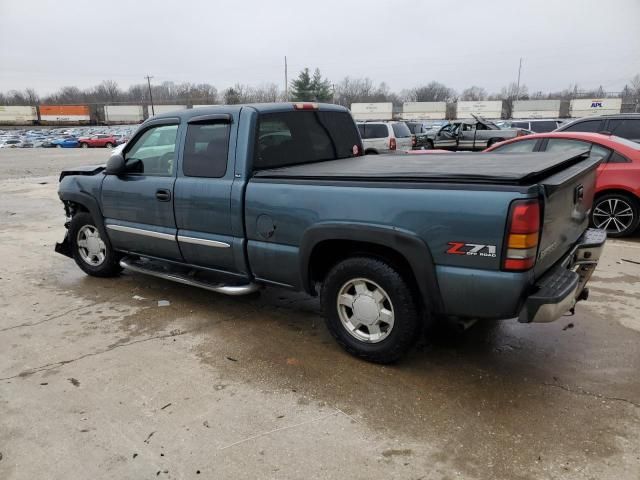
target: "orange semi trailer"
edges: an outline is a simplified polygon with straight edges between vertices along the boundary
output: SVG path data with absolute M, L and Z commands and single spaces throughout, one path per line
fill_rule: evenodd
M 40 120 L 40 124 L 45 125 L 54 125 L 58 124 L 62 125 L 77 124 L 89 124 L 91 120 L 90 109 L 88 105 L 41 105 L 38 107 Z

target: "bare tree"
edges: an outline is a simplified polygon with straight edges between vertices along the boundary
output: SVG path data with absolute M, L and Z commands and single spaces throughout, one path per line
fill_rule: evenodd
M 409 101 L 424 102 L 442 102 L 453 101 L 456 95 L 455 91 L 441 83 L 432 80 L 429 84 L 417 87 L 413 89 L 409 92 Z
M 476 86 L 472 86 L 462 91 L 460 96 L 460 100 L 467 101 L 482 101 L 487 99 L 487 93 L 485 89 L 481 87 Z

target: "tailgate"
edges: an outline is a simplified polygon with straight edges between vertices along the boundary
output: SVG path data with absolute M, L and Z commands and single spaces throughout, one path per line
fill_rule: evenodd
M 545 272 L 568 252 L 588 227 L 589 219 L 595 191 L 596 169 L 600 160 L 587 158 L 538 182 L 541 187 L 543 199 L 543 213 L 542 228 L 537 260 L 534 271 L 536 278 Z

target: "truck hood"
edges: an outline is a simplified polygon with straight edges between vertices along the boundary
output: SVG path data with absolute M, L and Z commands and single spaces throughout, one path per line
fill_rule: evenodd
M 105 163 L 100 165 L 84 166 L 72 167 L 62 170 L 60 174 L 59 181 L 61 181 L 64 177 L 69 176 L 75 175 L 86 176 L 90 176 L 98 174 L 105 170 Z

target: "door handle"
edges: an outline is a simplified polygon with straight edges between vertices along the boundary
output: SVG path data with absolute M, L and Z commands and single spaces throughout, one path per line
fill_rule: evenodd
M 165 189 L 158 189 L 156 192 L 156 198 L 160 201 L 167 202 L 165 201 L 170 201 L 171 197 L 171 194 L 169 190 Z

